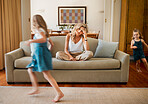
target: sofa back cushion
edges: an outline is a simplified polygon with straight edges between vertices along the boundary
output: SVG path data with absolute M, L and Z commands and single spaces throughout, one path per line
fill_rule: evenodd
M 92 51 L 94 55 L 96 50 L 96 49 L 98 45 L 98 39 L 90 38 L 88 38 L 88 42 L 90 50 L 91 51 Z
M 50 37 L 54 44 L 54 45 L 51 51 L 52 55 L 52 57 L 55 57 L 56 56 L 56 52 L 60 51 L 64 51 L 65 43 L 66 36 L 52 36 Z M 90 50 L 91 51 L 95 54 L 96 49 L 98 44 L 98 39 L 90 38 L 88 38 L 88 42 Z M 30 56 L 31 55 L 31 51 L 29 46 L 26 46 L 24 41 L 22 41 L 21 43 L 20 41 L 20 46 L 24 51 L 25 56 Z
M 51 52 L 53 57 L 57 56 L 56 55 L 56 52 L 60 51 L 64 51 L 65 43 L 66 36 L 53 36 L 51 37 L 50 37 L 54 44 L 54 46 Z M 96 49 L 98 44 L 98 39 L 90 38 L 88 38 L 88 42 L 90 50 L 91 51 L 95 54 Z
M 25 41 L 21 41 L 20 44 L 20 48 L 22 48 L 24 52 L 24 55 L 27 56 L 31 56 L 31 51 L 30 46 L 25 45 Z
M 56 56 L 56 52 L 60 51 L 64 51 L 65 43 L 65 38 L 67 37 L 63 36 L 52 36 L 49 38 L 53 41 L 54 45 L 51 51 L 52 55 L 52 57 L 55 57 Z

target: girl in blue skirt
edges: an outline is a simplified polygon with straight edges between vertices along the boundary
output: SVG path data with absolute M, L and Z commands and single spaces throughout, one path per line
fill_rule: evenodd
M 142 72 L 140 68 L 140 61 L 141 59 L 144 64 L 147 70 L 148 70 L 148 64 L 143 51 L 143 47 L 142 44 L 144 44 L 147 48 L 148 50 L 148 46 L 142 38 L 140 31 L 138 29 L 134 29 L 133 31 L 133 35 L 131 43 L 131 49 L 133 49 L 133 53 L 134 59 L 136 62 L 136 68 L 138 72 Z
M 34 72 L 36 71 L 38 72 L 42 72 L 44 76 L 44 77 L 52 86 L 55 90 L 57 94 L 55 98 L 51 101 L 55 102 L 59 101 L 64 95 L 60 89 L 57 83 L 50 73 L 50 70 L 52 70 L 52 56 L 50 51 L 47 47 L 47 39 L 48 35 L 49 35 L 47 30 L 47 26 L 44 20 L 41 15 L 34 15 L 33 18 L 33 27 L 35 34 L 32 40 L 26 41 L 26 45 L 30 46 L 31 44 L 31 51 L 32 61 L 31 63 L 27 65 L 29 75 L 32 83 L 33 89 L 30 93 L 29 91 L 29 95 L 38 94 L 39 92 L 37 80 L 36 76 Z M 50 45 L 51 43 L 51 48 L 53 45 L 53 43 L 50 38 L 49 41 Z

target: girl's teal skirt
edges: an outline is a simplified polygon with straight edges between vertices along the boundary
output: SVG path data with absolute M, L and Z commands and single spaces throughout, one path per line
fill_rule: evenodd
M 31 68 L 29 67 L 33 68 L 32 71 L 42 72 L 43 71 L 52 70 L 52 56 L 50 51 L 47 47 L 47 42 L 43 43 L 30 43 L 33 44 L 34 51 L 32 57 L 32 62 L 25 67 L 27 68 Z

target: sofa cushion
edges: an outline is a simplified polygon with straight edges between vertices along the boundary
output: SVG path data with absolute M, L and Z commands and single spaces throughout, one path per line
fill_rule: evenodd
M 60 51 L 64 51 L 65 42 L 65 38 L 67 37 L 64 36 L 52 36 L 50 37 L 54 44 L 54 45 L 51 51 L 52 55 L 52 57 L 55 57 L 57 52 Z
M 118 46 L 118 42 L 109 42 L 99 39 L 98 45 L 96 49 L 96 51 L 94 57 L 103 58 L 113 58 L 115 52 Z
M 60 51 L 64 51 L 65 43 L 66 36 L 54 36 L 50 37 L 54 44 L 54 46 L 52 50 L 51 51 L 53 57 L 57 56 L 56 55 L 56 52 Z M 88 36 L 88 42 L 90 50 L 91 51 L 92 51 L 94 55 L 98 44 L 98 39 L 90 38 Z
M 95 54 L 96 49 L 98 45 L 98 39 L 90 38 L 87 39 L 88 41 L 90 51 L 94 52 L 92 53 Z
M 23 57 L 15 60 L 14 63 L 14 67 L 17 68 L 26 68 L 27 65 L 31 62 L 32 58 L 33 57 L 29 57 L 25 56 L 27 57 Z
M 50 37 L 54 44 L 54 45 L 51 51 L 52 55 L 52 57 L 55 57 L 56 56 L 56 52 L 60 51 L 64 51 L 65 44 L 65 40 L 66 36 L 52 36 Z M 88 43 L 90 48 L 90 52 L 91 50 L 94 54 L 96 49 L 96 48 L 98 44 L 98 39 L 90 38 L 88 36 Z M 31 51 L 30 46 L 26 46 L 25 43 L 25 41 L 21 41 L 20 44 L 20 48 L 22 48 L 24 52 L 25 56 L 31 56 Z
M 53 69 L 61 69 L 59 70 L 64 69 L 116 69 L 120 68 L 120 61 L 116 59 L 108 58 L 91 58 L 90 60 L 84 61 L 65 61 L 59 60 L 55 58 L 52 58 L 53 62 Z M 15 68 L 25 68 L 31 61 L 31 57 L 21 57 L 23 58 L 17 59 L 15 60 L 14 64 Z
M 24 52 L 24 55 L 27 56 L 31 56 L 31 51 L 30 46 L 25 45 L 25 41 L 21 41 L 20 44 L 20 48 L 22 48 Z

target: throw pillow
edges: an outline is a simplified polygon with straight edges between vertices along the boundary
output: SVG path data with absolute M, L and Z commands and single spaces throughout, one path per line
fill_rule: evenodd
M 97 48 L 96 49 L 94 57 L 108 58 L 113 58 L 114 56 L 114 54 L 116 50 L 118 47 L 118 42 L 109 42 L 99 39 Z

